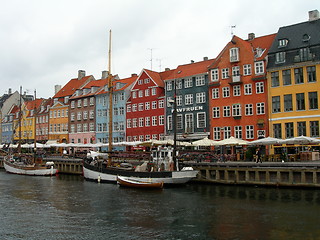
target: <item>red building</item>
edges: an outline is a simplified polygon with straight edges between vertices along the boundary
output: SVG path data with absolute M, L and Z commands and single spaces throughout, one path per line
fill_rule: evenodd
M 268 132 L 268 128 L 267 91 L 268 93 L 266 68 L 267 62 L 267 54 L 275 36 L 275 34 L 255 38 L 254 34 L 250 33 L 248 39 L 244 40 L 234 35 L 232 40 L 227 44 L 209 68 L 209 88 L 211 139 L 218 140 L 228 138 L 231 136 L 242 139 L 253 140 L 261 137 L 265 137 Z
M 50 107 L 51 107 L 53 103 L 53 99 L 51 98 L 47 99 L 44 99 L 41 104 L 40 107 L 37 112 L 36 119 L 36 140 L 39 142 L 46 143 L 49 139 L 49 117 Z
M 164 119 L 165 111 L 165 92 L 163 79 L 171 72 L 167 71 L 160 73 L 144 69 L 140 74 L 131 89 L 131 95 L 128 100 L 126 106 L 126 120 L 127 118 L 126 131 L 127 141 L 146 141 L 152 139 L 163 139 L 165 127 L 165 117 Z

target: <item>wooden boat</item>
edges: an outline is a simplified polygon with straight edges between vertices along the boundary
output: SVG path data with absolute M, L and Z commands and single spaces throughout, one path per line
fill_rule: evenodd
M 108 160 L 107 164 L 104 160 L 97 160 L 93 155 L 83 161 L 83 174 L 85 179 L 90 181 L 105 182 L 110 182 L 117 183 L 117 176 L 132 177 L 136 179 L 137 178 L 143 181 L 147 181 L 152 178 L 152 182 L 162 182 L 165 184 L 183 184 L 196 177 L 199 171 L 195 170 L 191 167 L 183 168 L 180 171 L 176 159 L 176 131 L 174 131 L 174 145 L 173 149 L 164 149 L 166 153 L 156 150 L 155 153 L 156 157 L 152 156 L 152 162 L 155 166 L 156 171 L 148 171 L 140 169 L 130 170 L 116 167 L 112 167 L 112 154 L 108 154 Z M 108 82 L 109 102 L 109 106 L 113 105 L 113 77 L 111 73 L 110 62 L 111 64 L 111 32 L 110 30 L 109 51 L 109 69 Z M 113 127 L 112 124 L 113 108 L 109 107 L 109 142 L 109 151 L 112 152 L 112 146 L 113 136 L 112 131 Z M 163 167 L 161 166 L 165 166 L 161 171 L 157 171 Z M 175 103 L 175 114 L 177 113 Z
M 140 188 L 155 189 L 159 189 L 163 188 L 164 183 L 162 182 L 155 182 L 151 180 L 153 179 L 149 179 L 149 181 L 143 180 L 145 179 L 134 178 L 130 177 L 118 176 L 117 179 L 117 183 L 121 186 L 125 187 Z
M 14 154 L 8 154 L 4 157 L 3 164 L 6 172 L 10 173 L 23 175 L 42 176 L 51 176 L 57 174 L 58 170 L 54 166 L 54 162 L 49 162 L 43 163 L 41 158 L 37 158 L 36 153 L 37 146 L 35 138 L 34 141 L 34 151 L 33 155 L 22 155 L 21 152 L 21 114 L 22 110 L 21 107 L 21 103 L 22 87 L 20 87 L 19 116 L 19 121 L 18 119 L 19 127 L 19 146 L 18 153 Z M 35 102 L 34 110 L 34 133 L 36 133 L 36 104 Z M 36 102 L 36 93 L 35 95 L 35 100 Z

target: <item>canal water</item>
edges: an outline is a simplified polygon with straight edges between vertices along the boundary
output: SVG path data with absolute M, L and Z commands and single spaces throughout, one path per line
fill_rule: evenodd
M 165 188 L 161 190 L 145 190 L 121 188 L 114 184 L 101 184 L 84 181 L 82 177 L 61 175 L 57 177 L 29 177 L 8 174 L 0 169 L 0 239 L 139 239 L 159 239 L 163 240 L 178 239 L 273 239 L 277 240 L 286 239 L 320 239 L 320 191 L 313 189 L 286 189 L 234 186 L 224 186 L 192 184 L 176 188 Z

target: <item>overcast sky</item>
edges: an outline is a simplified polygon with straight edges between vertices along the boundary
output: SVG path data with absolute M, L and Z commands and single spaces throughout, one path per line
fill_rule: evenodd
M 54 86 L 58 84 L 63 85 L 73 78 L 77 77 L 78 70 L 85 70 L 87 75 L 92 75 L 97 79 L 101 79 L 101 72 L 108 69 L 108 46 L 109 30 L 112 29 L 112 59 L 111 70 L 113 74 L 117 74 L 122 78 L 128 77 L 133 73 L 139 74 L 143 68 L 151 69 L 151 52 L 152 54 L 152 71 L 162 71 L 167 67 L 172 69 L 191 60 L 200 61 L 205 57 L 214 58 L 231 39 L 231 25 L 234 34 L 246 40 L 248 33 L 253 32 L 257 37 L 277 32 L 279 27 L 294 24 L 308 20 L 308 10 L 320 9 L 319 0 L 271 0 L 267 1 L 257 0 L 226 0 L 222 1 L 206 0 L 56 0 L 0 0 L 1 5 L 0 12 L 0 70 L 1 88 L 0 95 L 7 92 L 9 88 L 17 91 L 20 85 L 31 94 L 36 88 L 38 97 L 52 97 L 54 93 Z

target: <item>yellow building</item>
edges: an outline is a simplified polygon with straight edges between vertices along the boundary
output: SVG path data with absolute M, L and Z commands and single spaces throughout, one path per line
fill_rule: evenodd
M 319 12 L 316 10 L 309 12 L 309 21 L 280 28 L 269 52 L 268 56 L 269 60 L 267 69 L 268 73 L 268 90 L 269 116 L 270 132 L 268 136 L 285 139 L 301 135 L 313 137 L 319 137 L 319 129 L 320 111 L 319 106 L 320 84 L 320 32 L 319 34 L 320 25 Z
M 59 101 L 55 101 L 57 102 L 50 108 L 49 117 L 49 140 L 54 140 L 58 142 L 63 142 L 67 143 L 68 141 L 68 104 L 65 104 Z

